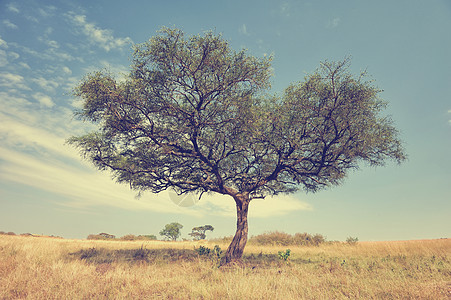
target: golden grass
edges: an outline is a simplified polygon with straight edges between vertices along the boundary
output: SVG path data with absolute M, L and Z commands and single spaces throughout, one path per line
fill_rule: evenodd
M 246 267 L 216 267 L 215 261 L 199 258 L 173 261 L 162 259 L 146 262 L 113 261 L 108 263 L 91 263 L 70 254 L 85 249 L 94 248 L 112 252 L 118 250 L 143 248 L 148 249 L 190 249 L 202 245 L 213 248 L 214 243 L 205 242 L 121 241 L 102 241 L 70 240 L 13 236 L 0 236 L 0 299 L 212 299 L 345 299 L 349 298 L 372 299 L 451 299 L 451 239 L 390 242 L 359 242 L 355 247 L 344 244 L 326 244 L 316 247 L 279 247 L 248 245 L 244 255 L 256 258 L 247 260 Z M 276 260 L 263 265 L 258 259 L 260 252 L 263 262 L 267 254 L 274 254 L 287 248 L 293 251 L 288 263 Z M 226 249 L 226 243 L 220 247 Z

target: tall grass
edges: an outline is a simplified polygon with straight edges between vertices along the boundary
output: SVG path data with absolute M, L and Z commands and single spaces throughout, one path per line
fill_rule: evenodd
M 277 251 L 285 250 L 285 246 L 265 246 L 251 244 L 246 247 L 244 265 L 218 268 L 215 262 L 197 255 L 193 248 L 201 246 L 212 248 L 217 242 L 110 241 L 72 240 L 26 237 L 0 235 L 0 299 L 159 299 L 345 299 L 352 298 L 375 299 L 449 299 L 451 295 L 451 239 L 393 242 L 361 242 L 352 246 L 344 243 L 324 244 L 312 247 L 290 246 L 291 254 L 288 263 L 277 259 Z M 225 243 L 218 245 L 224 249 L 228 247 Z

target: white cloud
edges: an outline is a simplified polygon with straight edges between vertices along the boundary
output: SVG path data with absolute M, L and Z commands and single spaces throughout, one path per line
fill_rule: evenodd
M 17 29 L 18 27 L 18 26 L 14 24 L 10 21 L 7 19 L 6 18 L 3 22 L 4 25 L 8 28 L 13 29 Z
M 71 75 L 72 73 L 71 69 L 69 67 L 65 66 L 63 68 L 62 66 L 62 71 L 67 75 Z
M 55 105 L 51 97 L 42 93 L 38 92 L 39 93 L 35 93 L 31 96 L 36 100 L 42 105 L 40 106 L 42 106 L 50 108 L 54 106 Z
M 11 3 L 7 5 L 7 9 L 12 12 L 17 13 L 19 13 L 20 12 L 18 8 L 12 3 Z
M 19 62 L 19 65 L 23 68 L 29 70 L 32 68 L 26 63 L 24 62 Z
M 8 47 L 6 40 L 5 42 L 0 36 L 0 47 L 7 49 Z
M 329 22 L 327 27 L 330 28 L 334 28 L 338 27 L 341 21 L 342 20 L 338 17 L 337 17 L 333 19 L 329 21 Z
M 282 4 L 280 6 L 280 12 L 283 16 L 288 17 L 290 17 L 290 13 L 291 9 L 290 4 L 287 2 L 282 2 Z
M 31 79 L 31 81 L 37 84 L 43 89 L 47 91 L 53 92 L 59 85 L 55 80 L 46 79 L 43 77 L 37 77 L 39 78 L 35 78 Z
M 42 7 L 38 9 L 38 13 L 42 16 L 45 17 L 49 17 L 54 15 L 54 12 L 58 9 L 54 6 L 49 6 L 42 8 Z
M 293 195 L 277 195 L 279 196 L 267 197 L 263 200 L 256 199 L 252 201 L 249 213 L 251 217 L 261 217 L 278 216 L 287 214 L 294 211 L 311 210 L 313 209 L 311 205 L 298 199 Z
M 14 60 L 18 59 L 19 57 L 20 59 L 20 55 L 18 53 L 14 52 L 9 52 L 8 55 L 9 56 Z
M 55 203 L 60 205 L 79 208 L 83 208 L 99 206 L 112 206 L 132 210 L 147 210 L 159 212 L 176 213 L 183 210 L 170 202 L 168 198 L 163 195 L 153 196 L 152 199 L 136 199 L 134 192 L 129 190 L 128 186 L 115 184 L 106 173 L 99 173 L 91 169 L 85 167 L 81 168 L 59 161 L 55 161 L 45 157 L 36 157 L 32 155 L 9 150 L 0 146 L 0 159 L 4 161 L 0 167 L 0 178 L 5 181 L 14 182 L 50 192 L 63 197 L 68 200 Z M 184 213 L 190 213 L 189 209 Z
M 6 51 L 0 49 L 0 67 L 3 67 L 7 65 L 8 63 L 8 61 Z
M 248 33 L 246 24 L 242 24 L 242 25 L 239 29 L 239 33 L 243 34 L 244 35 L 249 35 L 249 33 Z
M 29 90 L 31 89 L 27 86 L 26 86 L 24 81 L 24 77 L 20 75 L 11 73 L 0 73 L 0 86 L 5 87 L 10 89 L 14 89 L 16 88 L 24 90 Z
M 129 37 L 123 38 L 117 38 L 113 36 L 113 32 L 107 29 L 103 29 L 96 27 L 94 23 L 90 23 L 86 21 L 86 16 L 80 15 L 69 14 L 69 16 L 74 23 L 81 28 L 83 33 L 88 37 L 90 42 L 97 45 L 103 49 L 108 52 L 113 49 L 120 49 L 126 45 L 131 43 L 132 41 Z

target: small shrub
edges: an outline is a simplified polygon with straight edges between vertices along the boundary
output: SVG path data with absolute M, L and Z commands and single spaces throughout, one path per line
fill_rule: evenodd
M 141 248 L 135 250 L 132 255 L 133 259 L 133 260 L 138 261 L 148 261 L 149 252 L 147 249 L 143 248 L 143 244 L 141 247 Z
M 209 239 L 209 241 L 214 242 L 226 244 L 230 244 L 231 243 L 233 239 L 233 235 L 229 235 L 231 236 L 226 236 L 219 238 L 215 238 Z
M 140 235 L 136 238 L 139 240 L 157 240 L 157 237 L 154 235 Z
M 198 255 L 202 256 L 206 256 L 210 255 L 211 249 L 210 249 L 207 247 L 205 247 L 201 245 L 199 248 L 195 248 L 195 250 L 198 254 Z
M 291 235 L 283 232 L 275 231 L 273 232 L 269 232 L 265 233 L 255 236 L 251 237 L 250 241 L 259 245 L 274 245 L 287 246 L 292 244 L 293 243 L 293 239 Z
M 128 235 L 123 236 L 119 239 L 123 240 L 128 241 L 133 241 L 138 239 L 137 236 L 136 236 L 132 234 L 128 234 Z
M 292 235 L 282 232 L 274 231 L 276 232 L 270 232 L 251 237 L 250 243 L 255 243 L 259 245 L 270 245 L 287 246 L 292 245 L 313 246 L 317 246 L 325 242 L 326 240 L 324 236 L 320 234 L 313 235 L 306 233 L 297 233 Z
M 92 234 L 88 235 L 87 239 L 90 240 L 114 240 L 115 238 L 115 236 L 110 234 L 104 233 L 101 233 L 97 234 Z
M 97 255 L 98 253 L 98 252 L 94 247 L 92 248 L 84 249 L 80 250 L 80 258 L 81 260 L 86 259 L 84 260 L 89 259 Z
M 213 250 L 213 254 L 219 259 L 222 253 L 223 252 L 219 246 L 220 245 L 215 245 Z
M 324 243 L 326 239 L 325 238 L 323 235 L 319 234 L 315 234 L 312 238 L 312 243 L 313 245 L 318 246 L 323 243 Z
M 105 239 L 115 239 L 115 236 L 107 233 L 99 233 L 99 236 Z
M 285 252 L 281 251 L 278 251 L 278 255 L 279 259 L 286 261 L 288 261 L 289 257 L 291 253 L 291 250 L 287 248 Z
M 346 242 L 350 245 L 356 245 L 358 241 L 358 238 L 356 237 L 348 237 L 346 240 Z

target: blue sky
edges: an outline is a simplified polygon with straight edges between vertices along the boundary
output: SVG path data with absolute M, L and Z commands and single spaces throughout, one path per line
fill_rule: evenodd
M 206 196 L 194 206 L 182 207 L 173 203 L 192 198 L 176 199 L 168 192 L 157 195 L 148 193 L 139 198 L 125 186 L 114 183 L 106 172 L 101 174 L 80 158 L 76 150 L 63 143 L 69 136 L 81 134 L 93 128 L 71 117 L 79 102 L 69 94 L 86 73 L 105 68 L 117 74 L 126 74 L 129 69 L 132 45 L 146 41 L 163 26 L 176 26 L 190 35 L 212 30 L 223 35 L 237 51 L 245 47 L 254 56 L 274 55 L 272 85 L 274 93 L 281 93 L 290 83 L 302 80 L 306 74 L 313 72 L 323 60 L 340 60 L 347 56 L 352 56 L 351 72 L 357 73 L 365 68 L 384 92 L 380 96 L 389 103 L 386 113 L 391 115 L 401 133 L 409 160 L 401 165 L 390 164 L 376 169 L 363 166 L 360 170 L 351 173 L 343 185 L 315 194 L 298 193 L 291 195 L 252 201 L 250 208 L 250 235 L 273 231 L 321 233 L 329 240 L 345 240 L 349 235 L 363 240 L 400 240 L 451 237 L 451 2 L 446 0 L 367 1 L 363 0 L 335 1 L 105 1 L 0 1 L 0 230 L 62 236 L 68 238 L 84 238 L 91 233 L 107 232 L 119 236 L 127 234 L 157 234 L 168 223 L 176 221 L 184 225 L 182 236 L 186 238 L 192 227 L 209 224 L 216 228 L 211 237 L 229 236 L 235 233 L 235 211 L 233 199 L 217 195 Z

